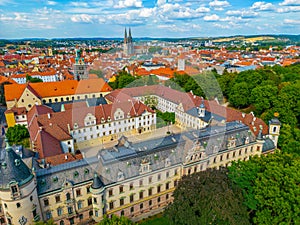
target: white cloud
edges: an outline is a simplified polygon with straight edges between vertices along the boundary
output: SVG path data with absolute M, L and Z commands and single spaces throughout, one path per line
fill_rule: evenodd
M 9 3 L 13 3 L 12 2 L 11 0 L 0 0 L 0 5 L 5 5 Z
M 285 19 L 284 22 L 286 24 L 299 25 L 300 25 L 300 20 L 299 20 Z
M 71 6 L 80 7 L 88 7 L 89 6 L 87 2 L 71 2 L 71 4 L 70 2 Z
M 223 8 L 230 6 L 230 3 L 229 2 L 225 0 L 226 1 L 221 1 L 215 0 L 209 3 L 210 8 L 211 7 L 215 9 L 213 10 L 218 10 L 220 11 L 225 9 Z
M 274 10 L 274 5 L 272 3 L 262 2 L 255 2 L 251 7 L 251 9 L 259 11 L 269 11 Z
M 153 16 L 156 12 L 156 8 L 143 8 L 140 10 L 138 10 L 139 17 L 142 17 L 147 18 Z
M 142 1 L 140 0 L 119 0 L 117 4 L 113 6 L 115 7 L 113 8 L 129 8 L 133 7 L 138 8 L 142 7 Z
M 206 17 L 205 15 L 203 19 L 206 21 L 217 21 L 221 18 L 217 15 L 215 14 L 211 15 L 207 15 Z
M 128 25 L 126 24 L 134 25 L 138 25 L 145 24 L 145 22 L 147 18 L 143 17 L 139 17 L 139 10 L 132 10 L 130 11 L 125 12 L 127 13 L 113 14 L 112 14 L 105 16 L 106 20 L 106 23 L 111 24 Z
M 0 21 L 13 21 L 14 19 L 15 18 L 11 17 L 1 14 L 3 15 L 0 15 Z
M 15 16 L 14 20 L 17 21 L 30 21 L 26 15 L 22 13 L 15 12 L 14 14 Z
M 48 2 L 45 4 L 50 5 L 52 6 L 57 4 L 57 2 L 53 1 L 49 1 L 51 0 L 47 1 Z
M 173 4 L 167 3 L 160 6 L 157 11 L 157 16 L 162 20 L 171 22 L 173 20 L 195 19 L 202 17 L 205 13 L 210 11 L 210 8 L 200 7 L 196 9 L 193 9 L 183 4 L 179 4 L 177 3 Z
M 93 17 L 91 15 L 85 14 L 81 14 L 79 15 L 75 15 L 71 16 L 71 21 L 77 23 L 93 23 Z
M 167 1 L 165 0 L 157 0 L 157 4 L 156 2 L 157 6 L 161 6 L 165 4 L 166 4 Z
M 200 7 L 196 9 L 196 12 L 201 13 L 211 12 L 210 11 L 210 9 L 205 7 Z
M 239 16 L 243 18 L 253 18 L 258 16 L 258 13 L 251 10 L 247 10 L 244 9 L 240 10 L 230 10 L 226 12 L 226 15 L 235 16 Z
M 213 25 L 213 26 L 218 28 L 225 29 L 230 29 L 230 26 L 228 25 L 220 24 L 216 23 L 214 24 Z
M 281 3 L 279 3 L 279 5 L 286 6 L 300 6 L 300 0 L 285 0 Z
M 276 12 L 281 13 L 285 13 L 296 12 L 300 11 L 300 6 L 288 6 L 286 7 L 282 7 L 277 9 Z

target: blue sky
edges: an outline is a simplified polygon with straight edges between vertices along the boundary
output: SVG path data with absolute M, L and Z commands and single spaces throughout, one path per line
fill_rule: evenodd
M 38 37 L 49 38 L 72 37 L 122 37 L 125 27 L 131 26 L 133 37 L 198 37 L 259 34 L 300 34 L 300 0 L 253 1 L 247 0 L 96 0 L 26 0 L 0 0 L 0 38 L 23 38 Z

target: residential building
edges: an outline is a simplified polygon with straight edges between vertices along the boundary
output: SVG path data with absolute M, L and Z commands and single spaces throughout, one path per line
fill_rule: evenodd
M 4 86 L 6 105 L 7 103 L 7 109 L 11 109 L 13 107 L 25 107 L 28 112 L 34 105 L 40 105 L 48 103 L 55 103 L 59 102 L 70 101 L 94 98 L 104 96 L 112 90 L 108 85 L 103 79 L 99 78 L 100 79 L 76 80 L 66 80 L 58 82 L 35 83 L 17 84 L 6 85 Z

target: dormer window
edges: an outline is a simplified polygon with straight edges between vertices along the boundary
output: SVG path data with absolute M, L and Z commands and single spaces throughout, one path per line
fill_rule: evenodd
M 121 171 L 119 171 L 117 175 L 117 180 L 119 181 L 124 180 L 125 176 L 124 178 L 124 173 Z
M 171 160 L 168 158 L 166 158 L 165 161 L 165 167 L 167 167 L 171 165 Z
M 14 163 L 15 161 L 15 166 L 19 166 L 20 164 L 20 159 L 15 159 Z
M 74 123 L 74 129 L 77 129 L 78 128 L 78 124 L 76 123 Z
M 236 140 L 232 135 L 232 137 L 228 139 L 228 143 L 227 146 L 228 148 L 232 148 L 236 147 Z
M 248 144 L 249 142 L 249 137 L 246 137 L 245 140 L 245 144 Z
M 107 121 L 110 122 L 111 122 L 111 120 L 110 116 L 108 116 Z
M 96 124 L 96 117 L 90 113 L 88 113 L 84 119 L 84 122 L 85 126 L 88 126 Z
M 140 165 L 140 172 L 141 174 L 149 172 L 151 172 L 150 165 L 150 161 L 146 160 L 148 159 L 143 159 Z
M 101 123 L 105 123 L 105 120 L 102 116 L 101 121 Z
M 119 108 L 117 108 L 114 114 L 114 118 L 115 120 L 124 119 L 124 112 Z

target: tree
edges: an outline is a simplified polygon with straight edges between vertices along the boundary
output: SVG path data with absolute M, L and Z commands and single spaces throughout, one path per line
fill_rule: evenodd
M 157 97 L 151 96 L 145 96 L 144 99 L 144 104 L 153 109 L 156 109 L 157 107 L 158 101 Z
M 250 91 L 248 84 L 245 82 L 240 82 L 242 83 L 237 83 L 233 86 L 229 96 L 229 102 L 234 106 L 239 108 L 241 107 L 245 107 L 249 105 L 249 101 Z
M 241 224 L 245 225 L 249 224 L 248 215 L 245 205 L 243 205 L 243 198 L 241 189 L 240 189 L 230 181 L 227 175 L 227 168 L 222 168 L 218 170 L 214 169 L 208 169 L 205 171 L 186 176 L 182 178 L 173 194 L 174 198 L 174 202 L 168 206 L 165 211 L 166 217 L 170 220 L 170 224 L 183 225 L 207 224 L 220 225 L 230 225 Z
M 20 125 L 18 124 L 12 127 L 9 127 L 6 133 L 6 137 L 7 137 L 9 142 L 15 144 L 19 144 L 25 139 L 29 137 L 29 133 L 27 128 L 23 125 Z
M 32 83 L 44 82 L 43 81 L 43 80 L 39 78 L 35 77 L 32 77 L 27 74 L 26 77 L 26 81 Z
M 277 95 L 277 87 L 275 86 L 268 85 L 264 86 L 259 86 L 255 88 L 252 90 L 250 99 L 251 103 L 255 106 L 255 113 L 261 115 L 264 111 L 273 107 L 274 101 L 276 99 Z
M 243 190 L 243 194 L 245 198 L 245 203 L 249 209 L 253 223 L 259 225 L 288 224 L 299 224 L 300 220 L 300 197 L 299 199 L 300 193 L 300 159 L 299 155 L 294 155 L 277 152 L 277 153 L 259 157 L 254 157 L 247 161 L 233 162 L 232 166 L 229 169 L 229 178 Z
M 119 217 L 113 214 L 112 217 L 113 218 L 109 218 L 105 216 L 102 221 L 99 222 L 98 225 L 132 225 L 136 224 L 134 223 L 130 220 L 127 218 L 123 216 Z
M 98 78 L 104 78 L 104 75 L 102 71 L 101 70 L 97 70 L 91 69 L 89 72 L 89 74 L 96 74 Z
M 126 70 L 122 70 L 118 72 L 118 75 L 116 75 L 116 80 L 114 82 L 110 82 L 109 85 L 114 89 L 118 89 L 126 87 L 130 84 L 135 81 L 136 78 L 130 74 L 125 71 Z
M 37 225 L 55 225 L 54 221 L 51 219 L 45 222 L 43 221 L 39 221 L 33 224 Z

